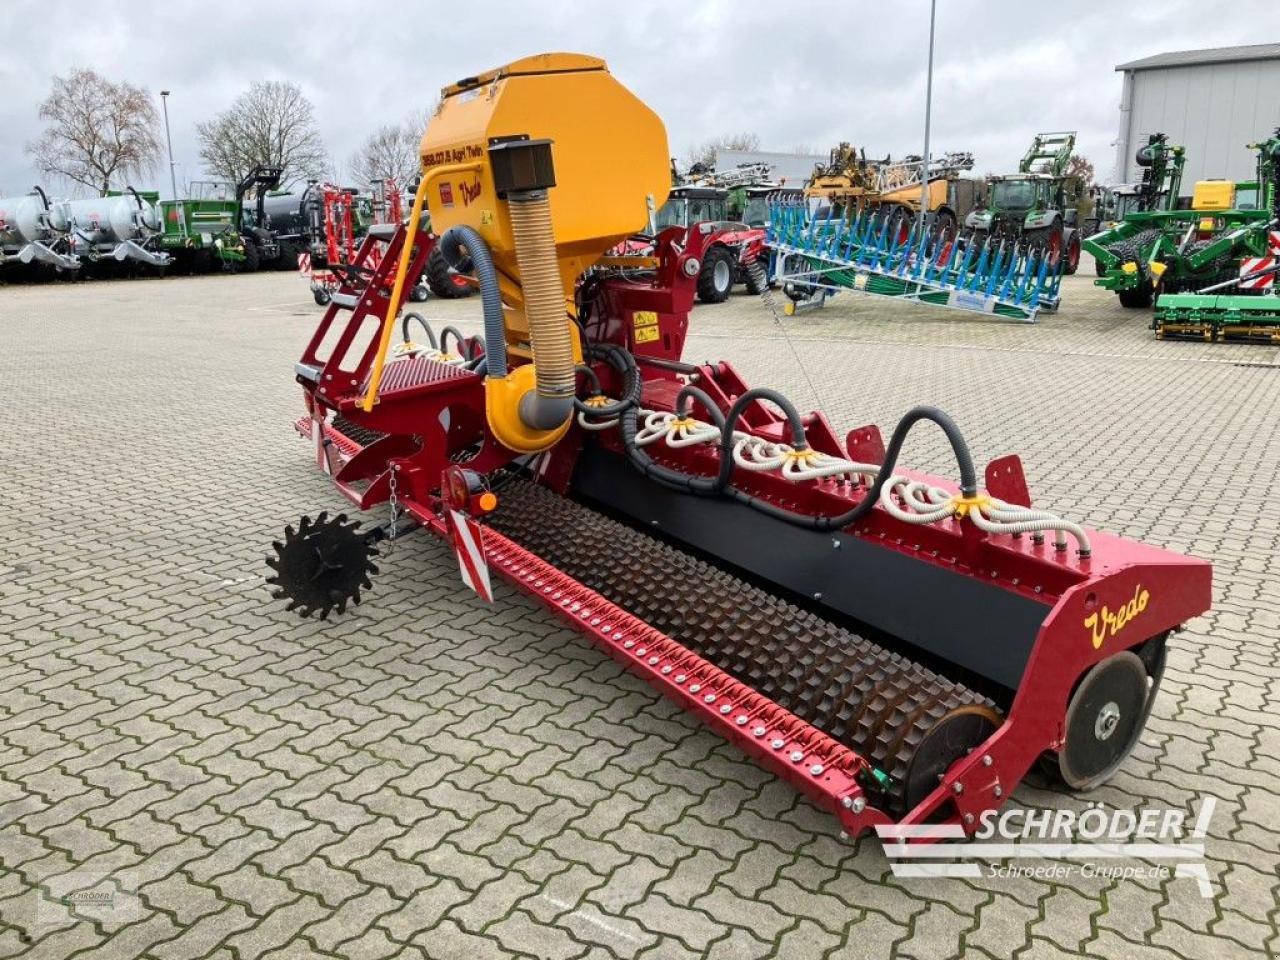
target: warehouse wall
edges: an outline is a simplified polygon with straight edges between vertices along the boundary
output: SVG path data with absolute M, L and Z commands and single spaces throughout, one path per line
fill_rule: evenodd
M 1197 179 L 1251 179 L 1255 171 L 1254 154 L 1244 146 L 1271 133 L 1280 123 L 1280 59 L 1166 67 L 1125 72 L 1120 131 L 1116 167 L 1120 182 L 1133 182 L 1141 177 L 1132 155 L 1152 132 L 1167 132 L 1171 142 L 1187 147 L 1182 193 L 1188 197 Z

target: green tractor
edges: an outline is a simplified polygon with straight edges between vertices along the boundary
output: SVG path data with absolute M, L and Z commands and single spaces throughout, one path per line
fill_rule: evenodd
M 1066 174 L 1077 134 L 1071 132 L 1037 134 L 1015 173 L 988 177 L 990 189 L 987 205 L 971 211 L 965 218 L 964 225 L 972 234 L 972 242 L 980 246 L 991 238 L 1008 240 L 1023 248 L 1038 248 L 1044 251 L 1051 267 L 1073 275 L 1078 268 L 1081 248 L 1078 203 L 1084 193 L 1080 178 Z
M 1187 337 L 1209 341 L 1236 338 L 1280 343 L 1280 153 L 1280 127 L 1267 140 L 1248 145 L 1257 153 L 1257 180 L 1235 185 L 1238 217 L 1234 225 L 1213 236 L 1196 256 L 1202 261 L 1220 265 L 1215 283 L 1159 294 L 1151 325 L 1158 338 Z
M 261 262 L 271 260 L 279 254 L 270 230 L 260 229 L 244 212 L 244 198 L 250 189 L 256 189 L 259 198 L 280 183 L 280 167 L 255 167 L 238 185 L 220 180 L 193 181 L 190 185 L 186 199 L 164 201 L 160 203 L 164 228 L 160 246 L 174 257 L 176 264 L 190 272 L 217 270 L 256 272 Z

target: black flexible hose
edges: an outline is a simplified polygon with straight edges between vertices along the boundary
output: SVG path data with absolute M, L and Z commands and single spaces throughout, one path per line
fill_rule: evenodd
M 817 517 L 793 513 L 730 485 L 734 463 L 732 455 L 734 426 L 748 405 L 762 398 L 777 406 L 788 418 L 794 450 L 809 450 L 799 414 L 787 399 L 769 388 L 756 388 L 741 394 L 726 416 L 705 391 L 686 385 L 676 397 L 676 415 L 686 417 L 691 400 L 701 405 L 721 432 L 719 472 L 714 478 L 691 475 L 658 464 L 636 443 L 637 423 L 642 387 L 635 360 L 627 350 L 613 344 L 590 347 L 589 355 L 607 361 L 624 376 L 623 399 L 608 407 L 580 407 L 590 415 L 619 418 L 620 436 L 629 461 L 644 475 L 670 488 L 705 496 L 724 495 L 775 518 L 794 525 L 825 532 L 844 528 L 866 516 L 874 507 L 892 474 L 908 434 L 917 423 L 928 420 L 941 428 L 950 443 L 959 470 L 961 496 L 972 497 L 977 493 L 977 479 L 971 453 L 955 421 L 943 411 L 931 406 L 917 406 L 908 411 L 896 425 L 874 483 L 856 506 L 835 517 Z M 590 376 L 598 389 L 598 380 L 592 372 Z
M 479 283 L 484 319 L 484 329 L 488 361 L 486 366 L 497 377 L 505 377 L 508 371 L 505 334 L 505 322 L 497 271 L 487 244 L 476 230 L 466 225 L 457 225 L 446 231 L 437 241 L 445 262 L 456 269 L 469 259 Z
M 439 341 L 439 348 L 442 353 L 448 353 L 448 339 L 451 335 L 456 342 L 459 355 L 465 358 L 466 350 L 466 340 L 462 333 L 454 326 L 448 325 L 441 330 Z
M 439 349 L 437 339 L 427 320 L 421 314 L 414 312 L 407 312 L 403 317 L 401 322 L 402 338 L 405 341 L 411 341 L 411 337 L 409 332 L 410 320 L 417 320 L 421 325 L 426 333 L 427 339 L 432 349 Z

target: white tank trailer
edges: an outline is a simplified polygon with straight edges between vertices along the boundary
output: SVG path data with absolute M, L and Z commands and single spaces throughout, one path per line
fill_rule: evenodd
M 162 225 L 158 208 L 142 197 L 132 188 L 127 188 L 125 192 L 117 195 L 68 201 L 67 207 L 72 229 L 72 248 L 77 255 L 92 260 L 113 259 L 121 262 L 131 259 L 159 267 L 167 266 L 172 260 L 168 254 L 152 248 L 152 241 L 161 233 Z
M 70 217 L 65 200 L 50 202 L 43 189 L 36 187 L 28 195 L 15 197 L 0 197 L 0 262 L 28 264 L 43 262 L 63 270 L 73 271 L 79 268 L 79 259 L 71 252 L 70 231 Z

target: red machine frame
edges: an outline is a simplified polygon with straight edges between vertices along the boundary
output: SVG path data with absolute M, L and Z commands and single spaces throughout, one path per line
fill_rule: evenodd
M 908 526 L 878 507 L 843 532 L 1039 600 L 1048 610 L 1003 723 L 979 748 L 952 764 L 936 788 L 897 822 L 861 786 L 871 766 L 866 759 L 487 526 L 483 541 L 492 569 L 554 612 L 734 744 L 837 815 L 845 831 L 855 835 L 881 824 L 955 824 L 972 834 L 983 812 L 999 807 L 1043 753 L 1061 748 L 1073 685 L 1090 667 L 1122 649 L 1138 650 L 1208 608 L 1212 573 L 1208 563 L 1093 531 L 1088 557 L 1034 539 L 987 534 L 960 518 L 926 526 Z M 465 469 L 483 474 L 512 462 L 516 455 L 493 441 L 485 421 L 483 378 L 474 372 L 420 357 L 389 363 L 377 405 L 367 414 L 358 407 L 378 343 L 368 322 L 385 312 L 387 281 L 407 232 L 402 228 L 391 241 L 373 280 L 349 305 L 332 303 L 297 368 L 308 410 L 296 427 L 316 444 L 317 463 L 351 502 L 365 510 L 388 500 L 394 483 L 398 505 L 436 535 L 450 537 L 446 509 L 469 510 L 466 484 L 450 481 L 459 469 L 450 456 L 480 444 Z M 705 235 L 672 227 L 656 240 L 657 272 L 649 279 L 604 278 L 599 299 L 603 319 L 586 330 L 595 341 L 618 344 L 632 351 L 644 372 L 643 405 L 672 412 L 680 382 L 678 369 Z M 799 485 L 767 472 L 735 477 L 735 484 L 759 499 L 808 515 L 838 515 L 866 495 L 866 487 L 822 479 Z M 808 442 L 816 450 L 865 462 L 882 462 L 885 450 L 877 427 L 854 429 L 842 445 L 824 415 L 815 412 L 803 418 Z M 550 451 L 538 472 L 541 482 L 564 493 L 584 436 L 577 426 Z M 1030 505 L 1019 459 L 1006 456 L 987 465 L 986 483 L 993 496 Z M 747 389 L 729 363 L 697 366 L 698 386 L 724 406 Z M 714 448 L 664 448 L 654 459 L 688 473 L 714 473 Z M 773 440 L 786 441 L 784 418 L 759 401 L 749 407 L 738 429 Z M 1141 611 L 1097 641 L 1099 609 L 1135 609 L 1141 596 Z M 366 447 L 334 426 L 335 412 L 357 426 L 387 434 Z M 435 238 L 418 232 L 408 281 L 418 278 Z M 637 337 L 637 312 L 657 317 L 658 336 Z M 616 396 L 617 372 L 600 363 L 596 374 Z M 948 480 L 902 471 L 952 491 L 957 486 Z M 618 444 L 611 432 L 597 435 L 606 446 Z

